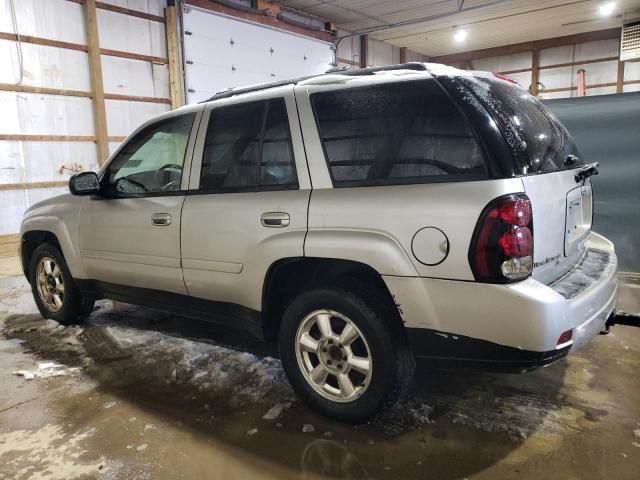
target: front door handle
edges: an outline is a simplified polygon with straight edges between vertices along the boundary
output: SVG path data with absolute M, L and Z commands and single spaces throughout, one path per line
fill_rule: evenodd
M 278 228 L 287 227 L 290 223 L 290 218 L 289 214 L 282 212 L 269 212 L 261 214 L 260 221 L 263 226 L 273 228 Z
M 167 226 L 171 224 L 171 222 L 172 218 L 170 214 L 166 213 L 156 213 L 151 216 L 151 219 L 152 225 L 157 226 Z

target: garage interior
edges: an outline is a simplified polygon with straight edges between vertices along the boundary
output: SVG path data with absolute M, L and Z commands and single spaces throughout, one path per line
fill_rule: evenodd
M 558 0 L 353 0 L 103 0 L 0 0 L 0 301 L 0 479 L 151 478 L 446 478 L 637 478 L 640 467 L 640 214 L 640 1 Z M 619 262 L 617 310 L 621 322 L 580 352 L 543 369 L 525 374 L 500 374 L 441 369 L 419 364 L 412 393 L 391 411 L 367 425 L 349 426 L 316 415 L 295 396 L 279 363 L 277 347 L 216 326 L 116 302 L 101 300 L 86 325 L 65 327 L 39 316 L 18 257 L 20 223 L 26 209 L 39 201 L 68 192 L 69 177 L 82 171 L 97 171 L 136 127 L 155 115 L 208 98 L 227 89 L 354 68 L 410 63 L 441 63 L 465 70 L 484 70 L 509 77 L 543 101 L 567 127 L 588 162 L 600 162 L 600 172 L 594 179 L 594 229 L 614 242 Z

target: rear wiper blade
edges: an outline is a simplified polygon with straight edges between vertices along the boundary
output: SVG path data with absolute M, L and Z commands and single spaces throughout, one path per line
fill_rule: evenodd
M 599 165 L 599 162 L 594 162 L 583 167 L 575 174 L 574 178 L 576 183 L 580 183 L 584 181 L 588 178 L 599 173 L 598 169 Z

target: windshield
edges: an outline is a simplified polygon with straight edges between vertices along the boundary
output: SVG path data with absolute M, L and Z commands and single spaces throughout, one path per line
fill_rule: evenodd
M 521 174 L 541 173 L 574 168 L 583 164 L 576 146 L 569 133 L 556 117 L 539 101 L 519 86 L 500 79 L 480 76 L 459 78 L 463 84 L 475 94 L 489 111 L 498 125 L 511 149 Z

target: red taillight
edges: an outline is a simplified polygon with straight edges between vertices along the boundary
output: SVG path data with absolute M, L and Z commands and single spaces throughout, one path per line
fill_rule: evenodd
M 557 346 L 565 343 L 571 340 L 572 338 L 572 330 L 567 330 L 561 334 L 557 342 Z
M 516 227 L 502 234 L 500 238 L 499 243 L 503 250 L 505 255 L 509 257 L 519 257 L 530 256 L 532 252 L 533 241 L 531 232 L 528 227 Z
M 469 260 L 476 280 L 495 283 L 505 283 L 521 279 L 531 274 L 533 263 L 533 229 L 531 203 L 527 196 L 522 194 L 504 196 L 493 201 L 486 207 L 481 215 L 475 230 L 469 254 Z
M 501 207 L 499 213 L 501 220 L 509 224 L 517 226 L 527 226 L 531 220 L 531 208 L 529 200 L 526 200 L 522 198 L 516 198 L 515 200 L 507 203 Z

